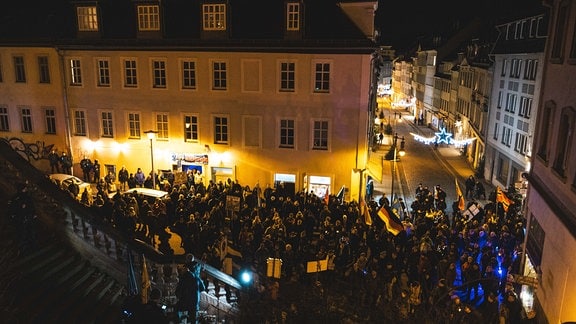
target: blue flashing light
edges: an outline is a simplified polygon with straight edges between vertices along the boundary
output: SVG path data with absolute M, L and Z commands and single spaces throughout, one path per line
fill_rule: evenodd
M 247 285 L 251 283 L 253 278 L 252 279 L 252 274 L 250 271 L 246 270 L 245 270 L 241 272 L 240 276 L 240 280 L 242 284 Z

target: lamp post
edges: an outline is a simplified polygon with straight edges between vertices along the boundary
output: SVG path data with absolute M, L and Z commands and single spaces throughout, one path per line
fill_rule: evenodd
M 156 185 L 154 167 L 154 163 L 153 144 L 153 139 L 156 137 L 157 131 L 152 130 L 144 131 L 145 135 L 146 134 L 150 141 L 150 148 L 151 164 L 152 172 L 151 176 L 152 176 L 153 189 L 156 189 Z
M 403 135 L 401 138 L 400 147 L 399 151 L 397 147 L 398 135 L 397 132 L 394 136 L 393 149 L 394 150 L 393 163 L 391 181 L 391 192 L 390 205 L 394 204 L 393 203 L 394 195 L 394 187 L 396 168 L 397 159 L 397 155 L 401 156 L 402 158 L 405 154 L 405 139 Z

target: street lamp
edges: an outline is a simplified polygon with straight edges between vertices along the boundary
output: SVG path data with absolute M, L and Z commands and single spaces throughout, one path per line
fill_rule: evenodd
M 400 148 L 398 151 L 397 147 L 398 136 L 397 132 L 394 136 L 393 149 L 394 150 L 393 163 L 391 182 L 391 194 L 390 205 L 394 204 L 393 203 L 394 195 L 394 183 L 396 170 L 397 156 L 398 155 L 402 158 L 405 154 L 405 140 L 404 136 L 401 137 Z
M 146 134 L 150 141 L 150 154 L 151 158 L 152 176 L 153 189 L 156 189 L 156 185 L 154 167 L 154 163 L 153 144 L 153 139 L 155 139 L 156 135 L 158 132 L 153 130 L 144 131 L 145 135 Z

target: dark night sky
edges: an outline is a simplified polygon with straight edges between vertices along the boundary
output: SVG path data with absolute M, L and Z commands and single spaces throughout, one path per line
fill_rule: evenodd
M 433 31 L 442 31 L 454 25 L 454 21 L 459 21 L 461 27 L 470 19 L 477 16 L 494 22 L 494 25 L 544 12 L 542 5 L 542 0 L 435 0 L 414 0 L 410 1 L 402 0 L 397 1 L 385 0 L 379 0 L 378 11 L 376 15 L 376 24 L 380 26 L 381 32 L 381 45 L 392 45 L 396 48 L 401 49 L 408 47 L 420 36 L 427 36 Z

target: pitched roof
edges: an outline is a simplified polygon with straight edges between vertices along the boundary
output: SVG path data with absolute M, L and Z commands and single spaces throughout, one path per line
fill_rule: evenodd
M 0 43 L 12 42 L 45 42 L 69 45 L 81 45 L 86 44 L 106 46 L 115 45 L 122 46 L 208 46 L 206 45 L 222 46 L 222 44 L 265 48 L 295 45 L 331 48 L 339 47 L 343 49 L 349 46 L 373 46 L 374 42 L 366 36 L 338 5 L 338 0 L 303 0 L 305 17 L 302 38 L 289 40 L 284 37 L 284 0 L 222 0 L 228 4 L 229 25 L 227 37 L 222 39 L 201 39 L 201 1 L 161 0 L 163 35 L 160 39 L 137 39 L 137 24 L 134 0 L 96 0 L 76 3 L 98 4 L 100 21 L 100 37 L 96 38 L 83 39 L 76 37 L 77 28 L 75 19 L 74 0 L 32 0 L 13 2 L 0 13 Z

